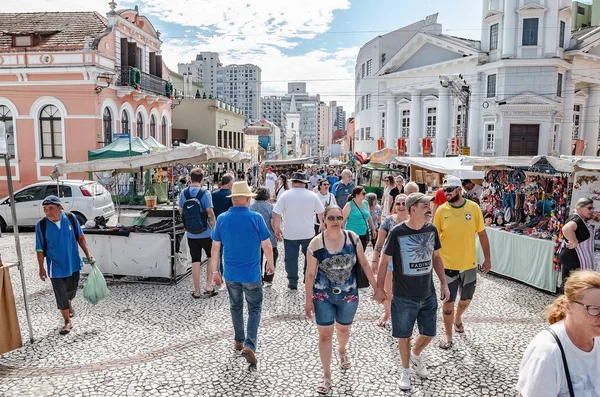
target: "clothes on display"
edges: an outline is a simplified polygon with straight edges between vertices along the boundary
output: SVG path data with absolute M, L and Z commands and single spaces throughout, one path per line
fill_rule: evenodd
M 16 304 L 12 286 L 9 268 L 5 267 L 0 267 L 0 351 L 0 355 L 18 348 L 22 347 L 22 339 L 17 315 Z

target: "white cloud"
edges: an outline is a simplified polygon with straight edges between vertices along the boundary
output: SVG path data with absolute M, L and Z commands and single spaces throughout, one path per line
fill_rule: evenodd
M 328 31 L 333 19 L 333 11 L 350 8 L 349 0 L 130 0 L 118 1 L 118 8 L 131 7 L 138 3 L 142 15 L 146 16 L 156 25 L 162 22 L 181 25 L 181 37 L 170 37 L 168 32 L 163 32 L 163 58 L 169 67 L 176 70 L 177 63 L 187 62 L 195 58 L 195 54 L 200 51 L 219 51 L 222 63 L 254 63 L 262 68 L 263 95 L 272 95 L 286 93 L 288 81 L 307 81 L 307 88 L 311 94 L 321 94 L 324 101 L 335 100 L 346 107 L 349 115 L 353 108 L 354 76 L 354 64 L 358 51 L 356 47 L 337 50 L 333 53 L 327 53 L 320 49 L 293 56 L 285 55 L 282 51 L 294 49 L 300 45 L 300 39 L 309 40 Z M 1 0 L 5 9 L 13 12 L 94 10 L 104 14 L 109 10 L 108 1 L 88 0 L 33 0 L 26 2 L 19 0 Z M 315 48 L 323 47 L 320 42 Z

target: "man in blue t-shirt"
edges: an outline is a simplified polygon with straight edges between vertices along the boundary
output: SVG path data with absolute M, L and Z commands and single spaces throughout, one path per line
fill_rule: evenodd
M 343 209 L 348 200 L 347 199 L 356 185 L 351 180 L 352 176 L 352 172 L 348 169 L 344 169 L 341 174 L 342 179 L 334 184 L 333 184 L 331 192 L 335 195 L 337 205 Z
M 63 335 L 69 333 L 72 328 L 71 319 L 75 313 L 71 302 L 75 298 L 82 266 L 78 246 L 82 249 L 88 260 L 93 263 L 94 259 L 89 252 L 83 232 L 75 216 L 71 214 L 67 216 L 62 210 L 61 200 L 56 196 L 51 195 L 45 198 L 42 204 L 46 217 L 36 224 L 36 250 L 39 267 L 39 276 L 43 282 L 49 276 L 51 281 L 58 308 L 61 312 L 64 324 L 59 333 Z M 42 223 L 45 224 L 45 234 L 42 229 Z M 44 257 L 46 264 L 47 268 L 44 268 Z
M 229 174 L 225 174 L 221 180 L 221 187 L 218 189 L 212 192 L 212 200 L 214 213 L 216 218 L 221 214 L 228 211 L 231 206 L 232 208 L 232 201 L 229 195 L 231 195 L 231 188 L 234 181 L 234 177 Z
M 267 274 L 274 274 L 273 253 L 269 231 L 264 220 L 260 214 L 249 210 L 251 198 L 255 196 L 245 181 L 241 181 L 233 183 L 231 198 L 234 204 L 227 212 L 218 217 L 216 225 L 212 234 L 212 256 L 210 262 L 213 277 L 213 281 L 217 286 L 221 286 L 221 275 L 218 268 L 221 244 L 223 244 L 224 276 L 229 295 L 231 315 L 234 329 L 234 349 L 241 350 L 248 363 L 255 365 L 257 361 L 255 354 L 257 343 L 257 334 L 261 316 L 263 293 L 260 252 L 262 247 L 267 259 Z M 244 330 L 243 306 L 244 294 L 248 308 L 247 330 Z
M 217 296 L 217 292 L 211 284 L 211 276 L 207 271 L 205 290 L 201 296 L 200 291 L 200 268 L 202 257 L 202 251 L 203 249 L 208 259 L 211 257 L 211 234 L 215 224 L 216 218 L 213 209 L 211 193 L 201 187 L 203 178 L 203 171 L 199 168 L 194 168 L 190 173 L 190 177 L 191 183 L 189 187 L 183 190 L 179 197 L 179 212 L 183 212 L 182 208 L 187 199 L 186 198 L 184 192 L 189 191 L 190 197 L 196 197 L 200 190 L 205 190 L 200 200 L 200 204 L 207 214 L 208 218 L 207 230 L 199 234 L 194 234 L 186 231 L 187 240 L 192 262 L 192 276 L 194 287 L 192 294 L 194 298 Z

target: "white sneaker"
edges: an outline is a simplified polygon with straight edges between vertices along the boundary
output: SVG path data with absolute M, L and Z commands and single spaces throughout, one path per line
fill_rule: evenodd
M 401 390 L 411 390 L 411 374 L 410 369 L 405 369 L 403 368 L 400 373 L 399 386 Z
M 410 360 L 410 361 L 414 368 L 417 375 L 422 378 L 427 378 L 429 374 L 427 367 L 426 367 L 423 359 L 422 356 L 418 356 L 414 355 L 411 351 Z

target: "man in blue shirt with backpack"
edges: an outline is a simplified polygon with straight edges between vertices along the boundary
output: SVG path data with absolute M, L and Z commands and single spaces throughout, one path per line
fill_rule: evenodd
M 203 171 L 199 168 L 194 168 L 190 173 L 190 178 L 191 182 L 190 186 L 182 191 L 179 198 L 179 210 L 182 215 L 185 228 L 190 253 L 192 260 L 192 277 L 194 285 L 194 290 L 191 295 L 195 298 L 206 297 L 211 297 L 216 295 L 217 291 L 212 287 L 211 276 L 210 272 L 206 271 L 206 281 L 205 290 L 201 295 L 200 290 L 200 268 L 203 249 L 207 258 L 211 258 L 211 249 L 212 243 L 211 234 L 215 224 L 216 219 L 214 214 L 211 194 L 208 190 L 201 187 L 203 176 Z

